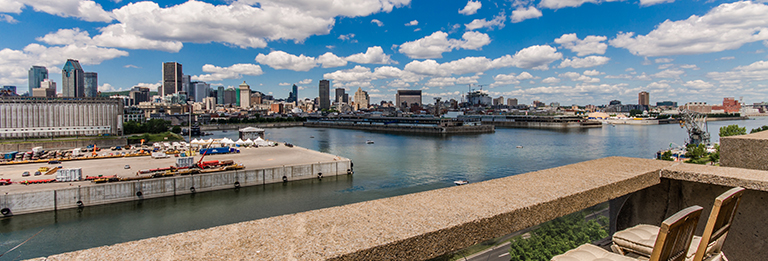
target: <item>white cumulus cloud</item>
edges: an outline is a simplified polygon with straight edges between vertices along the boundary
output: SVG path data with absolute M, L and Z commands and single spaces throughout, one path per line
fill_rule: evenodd
M 476 13 L 478 9 L 480 9 L 482 5 L 481 2 L 477 1 L 475 1 L 469 0 L 471 1 L 468 1 L 465 7 L 461 10 L 459 10 L 459 14 L 468 15 L 472 15 Z
M 709 53 L 736 49 L 747 43 L 768 40 L 768 6 L 764 4 L 745 1 L 744 2 L 726 3 L 719 5 L 702 16 L 693 15 L 685 20 L 675 21 L 667 20 L 659 25 L 652 31 L 646 35 L 636 35 L 632 32 L 620 33 L 608 43 L 615 47 L 627 49 L 633 54 L 641 56 L 659 56 Z
M 106 11 L 96 2 L 89 0 L 61 0 L 51 1 L 29 0 L 0 0 L 0 12 L 9 13 L 21 13 L 24 6 L 30 6 L 34 11 L 46 13 L 62 17 L 73 17 L 81 19 L 85 21 L 94 22 L 109 22 L 113 21 L 112 14 Z
M 556 50 L 555 48 L 548 45 L 535 45 L 523 49 L 519 51 L 513 56 L 507 55 L 494 61 L 499 64 L 495 67 L 514 66 L 520 68 L 540 70 L 547 70 L 550 63 L 562 59 L 563 55 Z
M 585 68 L 603 65 L 609 62 L 610 58 L 602 56 L 586 56 L 588 57 L 578 58 L 579 57 L 567 58 L 560 63 L 559 68 L 571 67 L 574 68 Z
M 381 20 L 376 19 L 372 19 L 371 22 L 372 23 L 376 24 L 377 26 L 382 27 L 384 25 L 383 22 L 379 21 Z
M 263 74 L 262 68 L 258 65 L 252 64 L 244 64 L 235 64 L 229 67 L 220 67 L 209 64 L 205 64 L 202 68 L 203 71 L 210 74 L 204 74 L 191 77 L 191 80 L 208 82 L 213 81 L 220 81 L 226 79 L 238 79 L 245 75 L 257 76 Z
M 504 22 L 506 18 L 505 14 L 501 13 L 493 18 L 492 20 L 480 19 L 476 19 L 469 23 L 470 24 L 465 24 L 466 29 L 469 30 L 473 30 L 481 28 L 485 28 L 492 29 L 495 27 L 499 29 L 503 28 L 505 26 Z
M 262 54 L 258 54 L 255 59 L 258 63 L 267 65 L 275 69 L 285 69 L 297 71 L 308 71 L 313 68 L 317 67 L 317 63 L 314 57 L 305 56 L 302 54 L 298 56 L 281 51 L 273 51 L 266 55 Z
M 438 31 L 430 35 L 412 42 L 406 42 L 399 46 L 399 52 L 404 54 L 413 59 L 438 58 L 442 58 L 442 53 L 451 51 L 454 49 L 467 49 L 476 50 L 490 43 L 490 37 L 486 34 L 472 31 L 466 32 L 462 35 L 462 39 L 448 39 L 448 34 L 442 31 Z
M 324 68 L 329 68 L 343 66 L 347 65 L 347 60 L 337 56 L 334 54 L 330 52 L 326 52 L 326 53 L 320 56 L 316 59 L 316 62 L 322 64 L 323 69 Z
M 418 21 L 417 20 L 414 20 L 410 21 L 411 22 L 405 24 L 405 26 L 414 26 L 418 25 Z
M 513 11 L 512 10 L 511 22 L 514 23 L 518 23 L 523 21 L 529 19 L 537 18 L 542 16 L 542 12 L 535 7 L 533 6 L 527 7 L 529 8 L 520 7 Z
M 578 38 L 574 32 L 570 34 L 564 34 L 560 37 L 554 40 L 559 44 L 565 48 L 573 52 L 576 52 L 578 56 L 583 56 L 591 54 L 604 54 L 607 48 L 607 44 L 602 42 L 608 39 L 604 36 L 588 36 L 582 40 Z
M 366 53 L 360 53 L 351 55 L 346 58 L 347 61 L 363 64 L 389 64 L 394 62 L 390 57 L 390 56 L 385 54 L 380 46 L 374 46 L 367 49 Z

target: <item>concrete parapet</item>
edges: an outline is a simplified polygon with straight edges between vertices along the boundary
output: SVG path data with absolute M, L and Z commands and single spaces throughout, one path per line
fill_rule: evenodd
M 764 131 L 746 135 L 723 137 L 720 138 L 720 144 L 721 166 L 762 170 L 768 170 L 768 131 Z
M 525 228 L 652 186 L 660 182 L 659 170 L 674 164 L 666 161 L 611 157 L 457 187 L 453 187 L 270 218 L 181 233 L 51 256 L 48 260 L 81 259 L 191 259 L 300 260 L 368 260 L 397 259 L 418 260 L 434 257 Z M 154 251 L 135 251 L 150 248 Z
M 723 250 L 731 260 L 755 260 L 768 254 L 765 237 L 768 227 L 763 226 L 768 210 L 764 207 L 768 201 L 768 172 L 620 157 L 611 157 L 477 183 L 293 214 L 256 220 L 55 255 L 47 260 L 131 259 L 135 260 L 182 259 L 305 260 L 420 260 L 435 257 L 538 224 L 612 199 L 627 198 L 619 212 L 618 227 L 623 228 L 639 223 L 656 224 L 678 210 L 695 204 L 705 207 L 705 214 L 710 210 L 716 196 L 732 186 L 748 187 Z M 261 170 L 265 173 L 281 173 L 281 168 Z

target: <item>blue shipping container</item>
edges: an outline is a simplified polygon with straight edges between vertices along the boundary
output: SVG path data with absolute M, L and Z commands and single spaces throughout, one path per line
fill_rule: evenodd
M 222 154 L 229 153 L 230 151 L 228 147 L 219 147 L 215 148 L 208 148 L 200 149 L 199 151 L 200 155 L 207 154 L 205 155 L 218 154 Z

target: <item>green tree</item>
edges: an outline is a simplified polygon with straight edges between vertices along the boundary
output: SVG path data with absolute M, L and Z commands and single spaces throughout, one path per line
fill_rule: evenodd
M 730 125 L 722 127 L 719 130 L 719 136 L 722 137 L 741 135 L 747 134 L 746 133 L 746 127 L 740 127 L 737 125 Z
M 634 116 L 638 115 L 642 115 L 643 111 L 638 109 L 633 109 L 629 111 L 630 116 L 634 117 Z
M 663 153 L 660 158 L 661 160 L 670 161 L 674 161 L 674 159 L 672 157 L 672 152 L 668 150 Z
M 719 144 L 715 144 L 715 150 L 717 150 L 713 153 L 710 153 L 709 158 L 711 162 L 719 162 L 720 156 L 720 148 Z
M 762 127 L 756 128 L 751 130 L 750 133 L 754 133 L 763 131 L 768 130 L 768 125 L 763 125 Z
M 686 152 L 685 156 L 689 158 L 688 162 L 698 164 L 703 164 L 707 162 L 709 158 L 704 156 L 707 156 L 707 152 L 706 147 L 704 144 L 700 144 L 696 145 L 692 144 L 688 144 L 686 148 Z
M 176 134 L 180 134 L 182 130 L 181 127 L 177 125 L 178 126 L 174 126 L 171 128 L 171 132 L 172 132 Z
M 550 260 L 553 256 L 561 254 L 582 244 L 592 242 L 609 236 L 606 228 L 608 223 L 607 218 L 603 217 L 596 220 L 585 221 L 585 214 L 581 212 L 574 214 L 559 218 L 549 222 L 541 224 L 539 228 L 531 232 L 531 237 L 527 239 L 516 238 L 511 243 L 509 252 L 511 260 Z

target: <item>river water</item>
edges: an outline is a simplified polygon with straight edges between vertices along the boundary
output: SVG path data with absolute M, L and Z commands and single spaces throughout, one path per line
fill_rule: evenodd
M 678 124 L 648 126 L 608 125 L 601 128 L 555 131 L 549 130 L 499 128 L 492 134 L 438 136 L 397 134 L 351 130 L 301 127 L 266 129 L 268 140 L 289 142 L 302 147 L 350 158 L 354 164 L 355 175 L 292 182 L 287 184 L 274 184 L 148 200 L 17 216 L 0 219 L 0 254 L 8 250 L 39 232 L 36 236 L 20 247 L 0 258 L 0 260 L 13 260 L 37 257 L 198 229 L 406 194 L 453 186 L 453 181 L 461 179 L 477 182 L 611 156 L 652 158 L 658 150 L 669 148 L 670 144 L 684 144 L 687 134 Z M 719 128 L 726 125 L 737 124 L 750 130 L 768 124 L 768 118 L 764 117 L 750 120 L 709 122 L 713 143 L 719 140 L 717 133 Z M 214 132 L 213 138 L 228 137 L 237 140 L 238 131 Z M 366 144 L 366 140 L 372 140 L 375 144 Z

